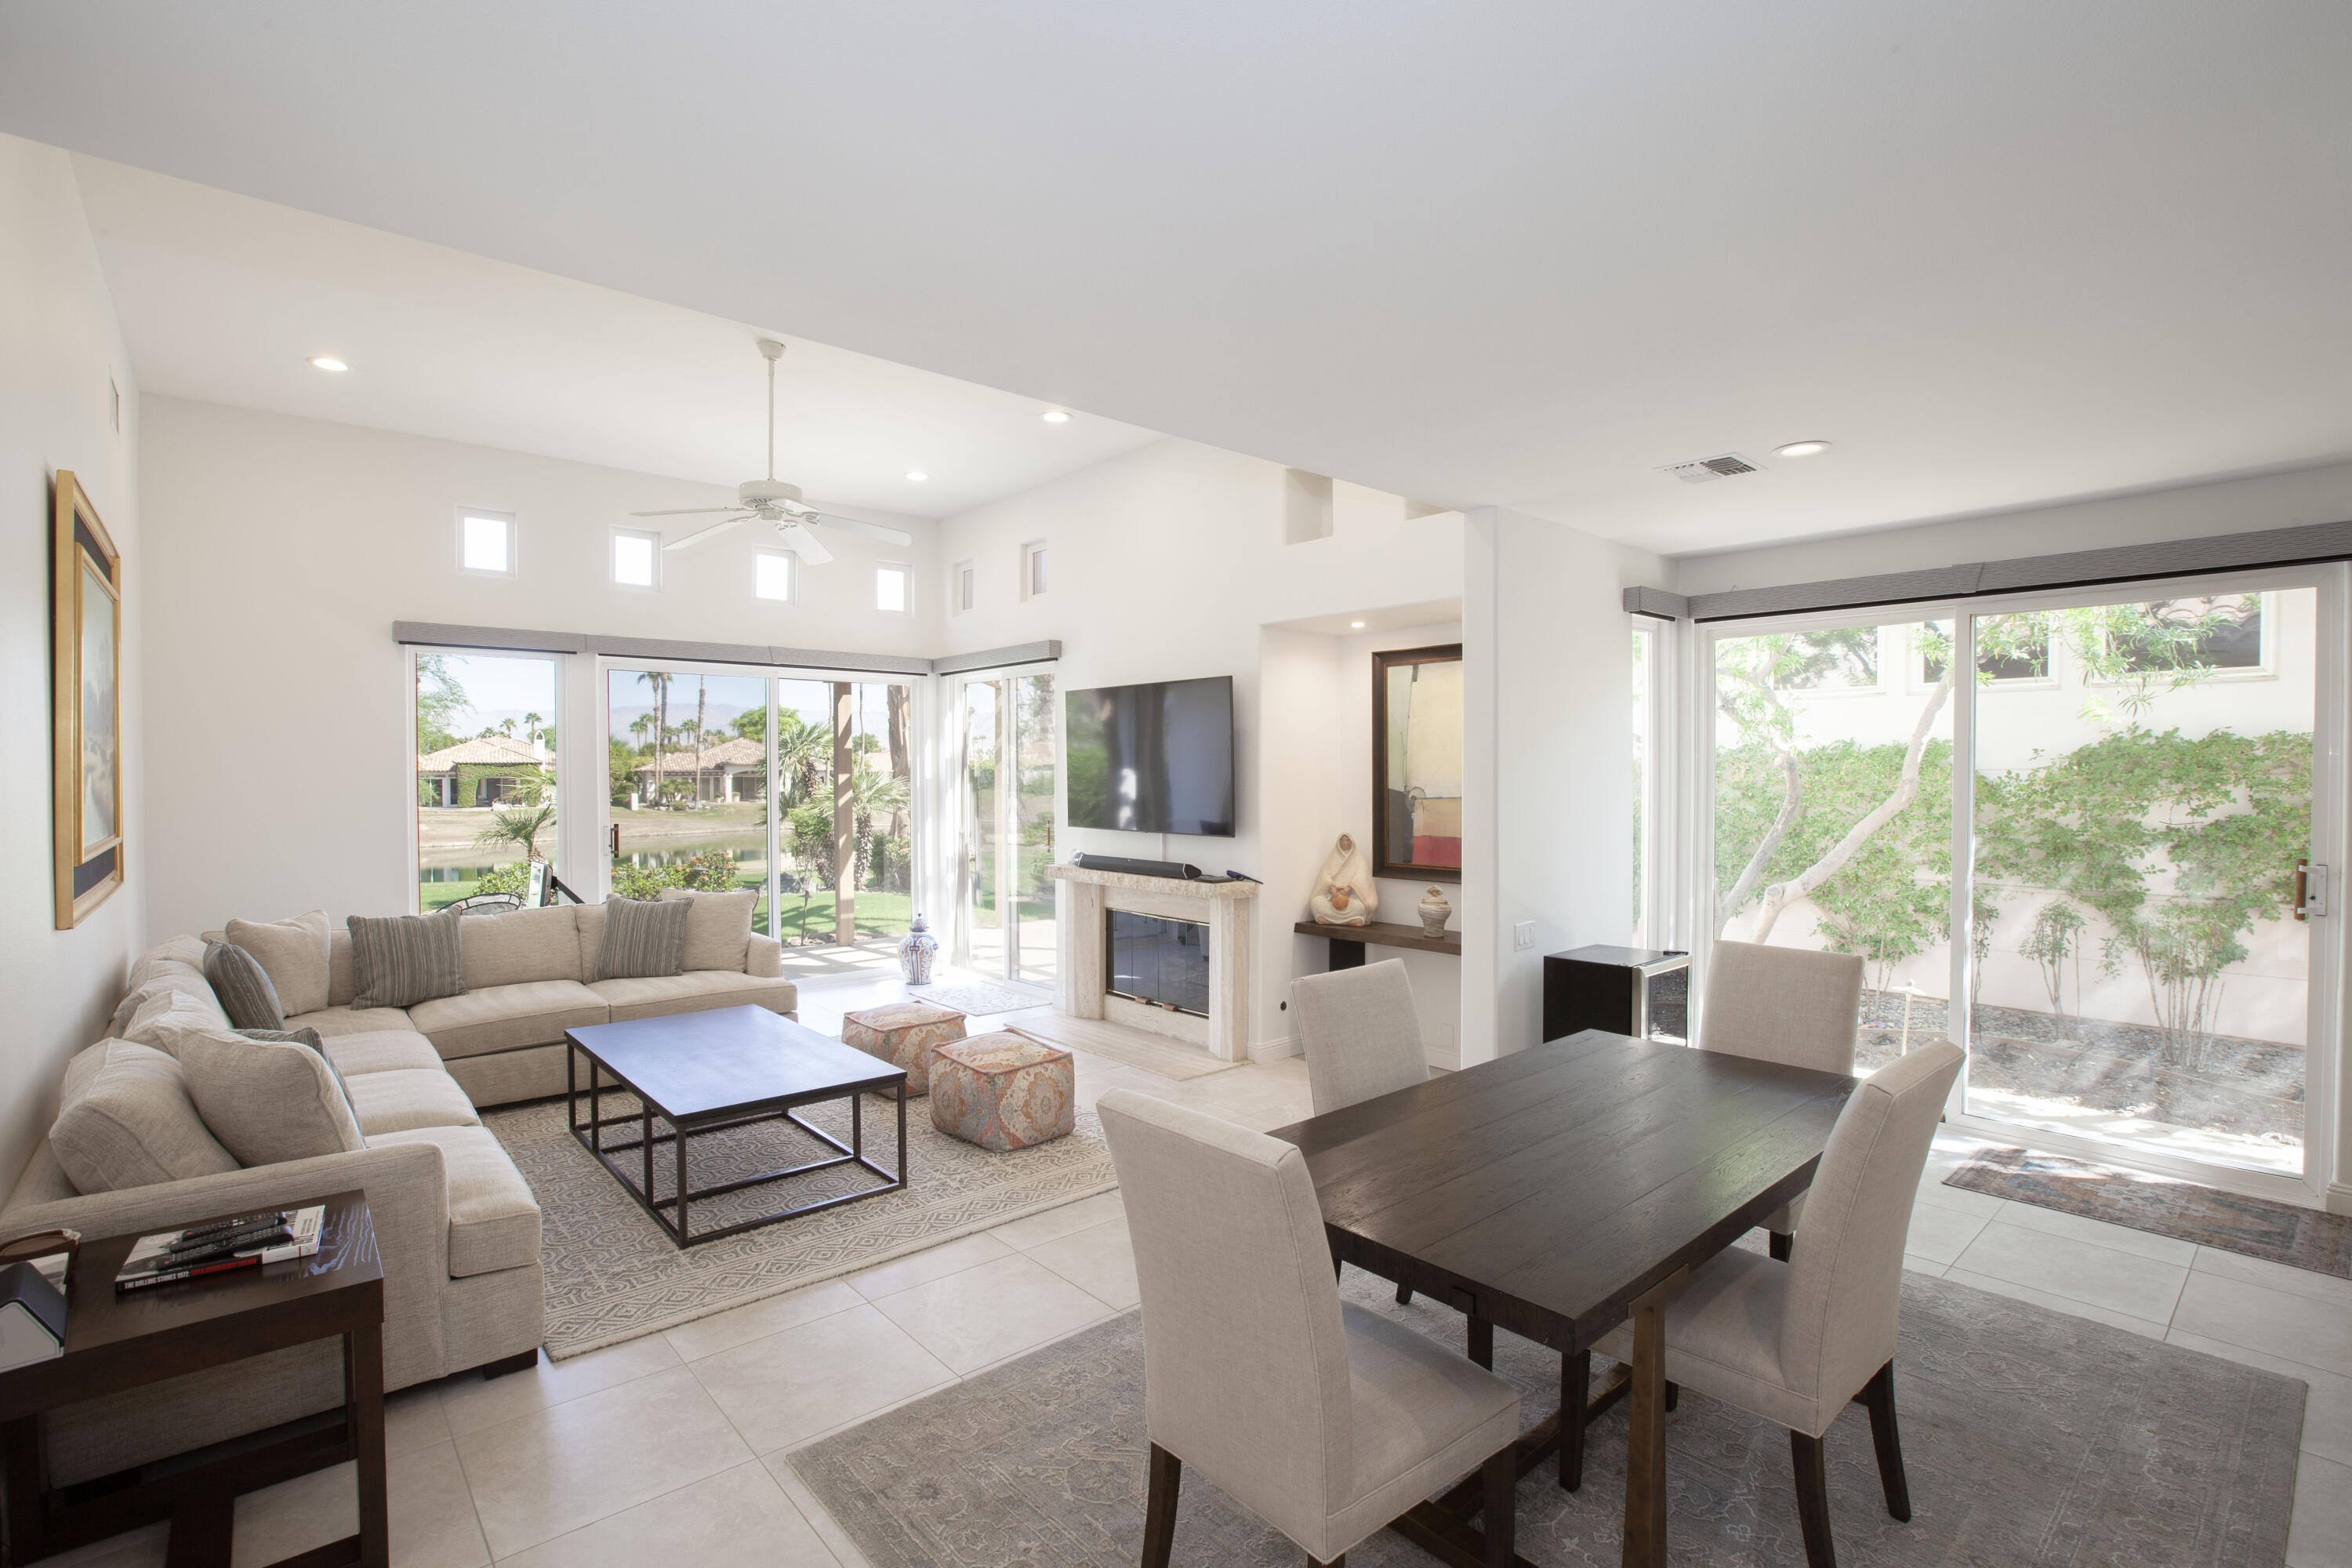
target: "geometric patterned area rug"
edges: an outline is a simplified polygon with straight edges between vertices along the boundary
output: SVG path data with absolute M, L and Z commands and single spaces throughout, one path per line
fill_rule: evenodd
M 541 1205 L 548 1353 L 556 1361 L 655 1332 L 741 1304 L 820 1281 L 1113 1188 L 1117 1180 L 1095 1115 L 1082 1108 L 1071 1135 L 1026 1150 L 994 1153 L 939 1132 L 931 1125 L 927 1098 L 908 1103 L 908 1187 L 680 1249 L 641 1211 L 611 1174 L 570 1132 L 562 1099 L 488 1112 L 481 1118 L 516 1163 Z M 773 1121 L 694 1138 L 689 1179 L 698 1188 L 830 1156 L 835 1152 L 787 1122 Z M 753 1216 L 785 1201 L 799 1204 L 869 1185 L 877 1179 L 852 1165 L 692 1204 L 697 1230 Z M 863 1107 L 866 1155 L 887 1172 L 897 1169 L 896 1102 L 867 1097 Z M 850 1142 L 851 1104 L 838 1100 L 799 1109 L 795 1113 Z M 674 1164 L 665 1144 L 655 1163 L 656 1196 L 674 1193 Z M 607 1117 L 632 1110 L 632 1097 L 610 1090 L 603 1098 Z M 607 1140 L 635 1135 L 607 1128 Z
M 2008 1149 L 1987 1152 L 1946 1177 L 1943 1184 L 2164 1236 L 2336 1278 L 2352 1279 L 2352 1218 L 2266 1199 L 2239 1195 L 2190 1182 L 2124 1171 L 2056 1155 Z
M 2284 1562 L 2306 1390 L 2303 1384 L 2084 1320 L 1906 1272 L 1896 1366 L 1898 1415 L 1915 1517 L 1899 1524 L 1885 1512 L 1865 1413 L 1850 1406 L 1827 1434 L 1828 1489 L 1836 1558 L 1848 1568 L 2051 1564 L 2278 1568 Z M 1140 1319 L 1131 1310 L 998 1369 L 790 1453 L 786 1458 L 876 1568 L 1019 1563 L 1034 1568 L 1127 1565 L 1139 1560 L 1146 1495 Z M 1785 1430 L 1686 1390 L 1668 1424 L 1669 1552 L 1675 1565 L 1799 1568 L 1805 1561 Z M 1622 1403 L 1590 1430 L 1584 1484 L 1564 1493 L 1549 1460 L 1520 1480 L 1515 1508 L 1518 1554 L 1548 1568 L 1597 1568 L 1621 1561 L 1627 1413 Z M 1298 1550 L 1188 1468 L 1180 1498 L 1174 1562 L 1296 1568 Z M 1530 1425 L 1558 1406 L 1559 1354 L 1497 1330 L 1495 1370 L 1522 1389 L 1522 1421 Z M 1344 1294 L 1461 1351 L 1464 1318 L 1422 1302 L 1400 1310 L 1384 1283 L 1349 1269 Z M 1347 1552 L 1350 1568 L 1421 1568 L 1432 1559 L 1385 1530 Z

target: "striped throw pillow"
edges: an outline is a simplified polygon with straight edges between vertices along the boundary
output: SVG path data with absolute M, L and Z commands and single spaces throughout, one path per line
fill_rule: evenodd
M 453 908 L 432 915 L 381 918 L 350 916 L 345 922 L 352 937 L 357 991 L 352 1008 L 405 1007 L 423 1001 L 464 994 L 458 911 Z
M 203 962 L 203 973 L 233 1028 L 283 1030 L 285 1021 L 278 996 L 266 971 L 253 955 L 241 947 L 225 941 L 207 942 Z
M 598 979 L 674 976 L 681 973 L 691 905 L 685 901 L 635 900 L 615 897 L 605 902 L 604 929 L 598 961 Z

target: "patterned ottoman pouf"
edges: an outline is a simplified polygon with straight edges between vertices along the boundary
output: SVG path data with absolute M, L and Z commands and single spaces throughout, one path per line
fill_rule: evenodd
M 845 1015 L 841 1038 L 845 1044 L 908 1069 L 907 1093 L 911 1097 L 927 1094 L 933 1053 L 938 1047 L 965 1038 L 965 1015 L 922 1002 L 902 1002 Z
M 981 1036 L 939 1047 L 931 1068 L 931 1115 L 935 1129 L 981 1147 L 1001 1152 L 1030 1147 L 1067 1135 L 1075 1125 L 1075 1091 L 1072 1058 L 1067 1052 L 1016 1033 L 1005 1032 Z

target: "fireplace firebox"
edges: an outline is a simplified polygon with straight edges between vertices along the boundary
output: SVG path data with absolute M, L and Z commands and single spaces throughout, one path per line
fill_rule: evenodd
M 1204 923 L 1162 918 L 1112 909 L 1106 913 L 1108 994 L 1206 1018 L 1211 1005 L 1209 945 L 1210 927 Z

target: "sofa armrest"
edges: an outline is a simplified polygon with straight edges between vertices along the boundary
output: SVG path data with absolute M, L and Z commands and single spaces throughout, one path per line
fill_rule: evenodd
M 287 1205 L 352 1189 L 363 1189 L 371 1208 L 384 1277 L 385 1370 L 389 1387 L 442 1374 L 441 1296 L 448 1278 L 447 1183 L 443 1151 L 427 1142 L 386 1145 L 133 1188 L 18 1205 L 0 1214 L 0 1240 L 63 1226 L 93 1238 L 170 1228 L 206 1216 Z
M 753 977 L 776 978 L 782 975 L 782 944 L 776 938 L 754 933 L 751 938 L 747 954 L 746 973 Z

